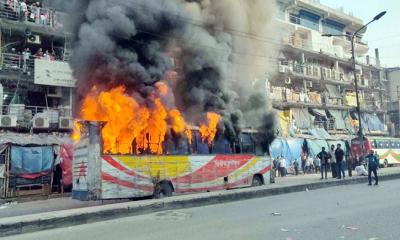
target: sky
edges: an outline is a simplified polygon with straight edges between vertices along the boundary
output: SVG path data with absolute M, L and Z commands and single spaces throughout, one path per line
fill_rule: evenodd
M 380 57 L 382 65 L 386 67 L 400 67 L 400 0 L 319 0 L 323 4 L 335 8 L 343 6 L 346 13 L 352 12 L 354 16 L 360 18 L 366 23 L 373 19 L 376 15 L 382 11 L 387 11 L 387 14 L 383 18 L 378 21 L 373 23 L 368 27 L 364 40 L 369 44 L 371 57 L 375 57 L 375 48 L 379 48 L 380 52 Z

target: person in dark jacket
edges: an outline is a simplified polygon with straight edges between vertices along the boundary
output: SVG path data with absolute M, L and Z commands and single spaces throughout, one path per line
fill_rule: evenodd
M 321 180 L 324 179 L 323 173 L 325 172 L 325 179 L 327 179 L 327 170 L 329 162 L 329 160 L 331 157 L 331 155 L 327 152 L 325 151 L 325 147 L 322 147 L 322 151 L 316 156 L 321 160 Z
M 337 178 L 340 179 L 342 178 L 342 174 L 344 179 L 345 178 L 344 163 L 344 157 L 345 153 L 344 152 L 342 148 L 341 150 L 341 144 L 337 144 L 337 149 L 335 150 L 335 154 L 337 170 Z
M 375 180 L 375 185 L 378 185 L 378 180 L 377 169 L 379 165 L 379 160 L 376 156 L 372 150 L 370 153 L 370 154 L 365 157 L 368 163 L 368 178 L 369 184 L 367 185 L 371 186 L 372 184 L 372 173 L 374 174 Z

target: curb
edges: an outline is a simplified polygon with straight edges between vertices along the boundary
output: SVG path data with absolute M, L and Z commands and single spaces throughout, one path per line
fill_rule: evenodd
M 271 196 L 297 192 L 301 192 L 307 190 L 313 190 L 338 186 L 343 185 L 351 185 L 369 182 L 366 177 L 353 177 L 353 178 L 340 181 L 325 181 L 281 187 L 265 187 L 241 189 L 218 192 L 179 196 L 171 198 L 158 200 L 151 200 L 143 202 L 132 202 L 77 209 L 14 217 L 0 219 L 0 237 L 4 237 L 8 236 L 45 230 L 72 226 L 120 218 L 147 214 L 161 211 L 172 210 L 204 206 Z M 400 178 L 400 172 L 393 174 L 379 175 L 380 181 L 394 180 Z

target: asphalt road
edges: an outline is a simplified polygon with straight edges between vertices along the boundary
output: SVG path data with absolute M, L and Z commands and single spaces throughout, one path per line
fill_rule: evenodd
M 382 182 L 379 187 L 370 187 L 365 184 L 344 186 L 290 194 L 245 201 L 184 210 L 170 211 L 97 223 L 14 236 L 6 239 L 21 240 L 50 239 L 63 240 L 71 239 L 122 240 L 156 240 L 160 239 L 167 240 L 185 239 L 196 240 L 214 239 L 223 240 L 241 239 L 284 240 L 331 240 L 343 239 L 366 240 L 400 240 L 400 180 Z M 281 215 L 274 216 L 275 211 Z

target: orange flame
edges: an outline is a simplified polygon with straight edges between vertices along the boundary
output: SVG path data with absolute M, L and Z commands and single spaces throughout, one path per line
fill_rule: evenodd
M 163 144 L 169 127 L 177 134 L 186 133 L 186 121 L 177 109 L 168 110 L 163 104 L 160 98 L 154 96 L 149 107 L 140 105 L 135 99 L 127 94 L 125 88 L 121 86 L 107 91 L 98 91 L 97 88 L 93 88 L 89 95 L 84 99 L 81 111 L 82 118 L 88 121 L 104 121 L 106 123 L 102 130 L 103 147 L 104 153 L 117 154 L 127 154 L 131 153 L 148 154 L 163 154 Z M 168 94 L 169 89 L 166 84 L 158 84 L 158 96 L 162 96 Z
M 78 142 L 79 141 L 81 137 L 81 133 L 82 125 L 78 120 L 75 120 L 73 124 L 73 130 L 72 139 L 74 142 Z
M 211 145 L 214 139 L 217 132 L 217 126 L 221 119 L 221 116 L 218 114 L 210 112 L 208 112 L 207 115 L 207 124 L 202 124 L 199 129 L 202 140 L 205 142 L 207 141 L 208 144 Z

